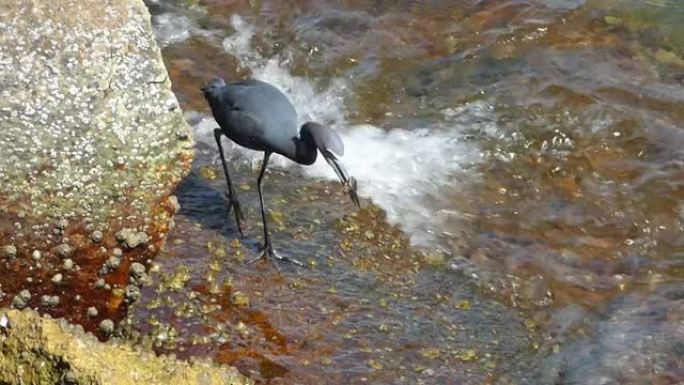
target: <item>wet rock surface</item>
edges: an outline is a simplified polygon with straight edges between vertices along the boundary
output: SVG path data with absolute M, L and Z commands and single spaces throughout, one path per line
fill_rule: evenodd
M 180 362 L 171 357 L 157 357 L 151 352 L 139 348 L 135 349 L 122 343 L 101 343 L 91 334 L 85 334 L 81 326 L 72 326 L 61 320 L 56 320 L 46 316 L 40 317 L 36 312 L 29 310 L 22 311 L 6 309 L 0 309 L 0 382 L 8 384 L 31 384 L 118 385 L 151 384 L 167 385 L 196 384 L 200 385 L 213 384 L 237 385 L 254 383 L 241 375 L 233 368 L 212 364 L 205 361 L 196 361 L 192 363 Z M 107 320 L 110 324 L 105 327 L 113 329 L 113 321 Z
M 258 197 L 252 186 L 257 173 L 243 162 L 233 162 L 233 180 L 240 188 L 240 202 L 247 219 L 244 239 L 240 240 L 223 196 L 225 181 L 214 176 L 222 173 L 215 160 L 213 148 L 198 144 L 198 155 L 188 178 L 180 185 L 177 194 L 181 207 L 166 245 L 149 270 L 149 285 L 143 286 L 138 300 L 129 307 L 127 318 L 121 322 L 124 334 L 133 340 L 142 339 L 159 353 L 174 354 L 181 358 L 203 357 L 234 366 L 259 383 L 347 384 L 364 382 L 401 384 L 430 383 L 440 384 L 481 383 L 492 379 L 499 368 L 510 367 L 518 358 L 522 361 L 535 334 L 524 328 L 522 316 L 490 299 L 474 297 L 474 286 L 466 279 L 453 280 L 442 259 L 426 255 L 411 247 L 405 233 L 388 224 L 384 213 L 368 201 L 358 213 L 337 183 L 302 178 L 296 171 L 268 170 L 266 184 L 272 240 L 280 253 L 307 263 L 304 269 L 280 262 L 281 276 L 265 261 L 249 265 L 246 261 L 257 256 L 261 239 Z M 131 279 L 145 271 L 138 265 L 130 271 Z
M 486 384 L 644 383 L 673 384 L 681 382 L 682 218 L 681 179 L 684 46 L 681 16 L 665 2 L 537 1 L 432 1 L 429 7 L 416 7 L 415 2 L 339 1 L 253 1 L 149 1 L 177 95 L 207 146 L 198 145 L 199 156 L 175 199 L 161 185 L 149 207 L 138 203 L 139 192 L 152 191 L 148 183 L 115 185 L 112 199 L 100 201 L 95 211 L 110 204 L 125 208 L 110 227 L 97 214 L 51 217 L 29 227 L 24 206 L 10 206 L 0 229 L 19 238 L 1 239 L 4 261 L 15 271 L 14 261 L 32 273 L 2 287 L 4 302 L 47 309 L 58 300 L 74 302 L 75 316 L 101 336 L 122 334 L 148 348 L 185 358 L 204 357 L 232 364 L 261 383 Z M 306 261 L 306 270 L 284 265 L 279 277 L 266 262 L 248 266 L 244 261 L 258 253 L 260 234 L 254 156 L 227 145 L 231 169 L 250 227 L 239 241 L 222 197 L 225 187 L 200 86 L 214 74 L 237 80 L 251 74 L 276 83 L 292 96 L 303 116 L 337 124 L 349 140 L 346 161 L 359 149 L 361 163 L 348 165 L 352 174 L 378 168 L 360 177 L 361 185 L 388 214 L 369 203 L 356 214 L 337 184 L 304 178 L 305 170 L 269 168 L 265 188 L 274 245 L 281 253 Z M 139 138 L 123 147 L 105 147 L 115 153 L 111 163 L 118 172 L 137 172 L 137 160 L 117 153 L 124 150 L 142 152 Z M 482 159 L 465 170 L 444 167 L 461 162 L 465 145 L 477 150 Z M 58 204 L 73 191 L 54 192 L 70 181 L 49 179 L 48 190 Z M 428 250 L 419 251 L 408 244 L 420 232 L 429 233 Z M 58 281 L 57 289 L 44 290 L 67 259 L 73 262 Z M 155 261 L 150 258 L 161 249 L 159 232 L 170 229 L 171 242 Z M 36 173 L 49 176 L 65 168 L 48 163 Z M 358 122 L 375 124 L 376 137 L 364 136 Z M 180 130 L 172 137 L 183 143 L 190 133 Z M 120 96 L 118 90 L 102 87 L 110 99 Z M 130 303 L 129 316 L 121 323 L 118 317 Z M 42 239 L 43 244 L 30 244 L 26 234 Z M 164 166 L 146 170 L 166 174 Z M 409 179 L 405 170 L 424 177 Z M 140 222 L 140 211 L 153 213 Z M 393 156 L 381 157 L 386 146 Z M 394 191 L 389 201 L 378 198 Z
M 214 354 L 265 381 L 348 383 L 443 383 L 560 384 L 571 383 L 681 383 L 680 305 L 676 291 L 660 294 L 665 286 L 682 286 L 682 151 L 684 27 L 680 5 L 669 1 L 461 1 L 431 1 L 428 8 L 412 2 L 343 1 L 249 2 L 211 0 L 198 2 L 154 1 L 156 31 L 167 45 L 164 52 L 179 100 L 212 146 L 211 124 L 200 121 L 208 114 L 198 86 L 212 73 L 236 80 L 251 75 L 275 83 L 292 97 L 303 119 L 313 118 L 333 122 L 345 136 L 347 167 L 374 200 L 413 239 L 428 231 L 430 251 L 419 269 L 425 280 L 413 290 L 392 288 L 417 300 L 393 301 L 366 287 L 368 271 L 410 280 L 414 273 L 394 260 L 395 251 L 381 253 L 375 260 L 358 239 L 380 242 L 372 210 L 344 220 L 343 232 L 354 236 L 331 253 L 340 274 L 319 256 L 315 239 L 340 239 L 327 226 L 323 207 L 296 198 L 288 202 L 292 207 L 272 211 L 287 235 L 297 223 L 323 222 L 291 237 L 307 239 L 307 245 L 288 244 L 283 248 L 306 262 L 322 281 L 340 283 L 334 287 L 315 286 L 310 274 L 290 286 L 301 295 L 282 294 L 279 281 L 249 277 L 250 270 L 235 265 L 205 282 L 195 268 L 223 248 L 208 232 L 227 234 L 225 252 L 239 260 L 253 256 L 254 239 L 233 245 L 234 230 L 228 217 L 211 219 L 221 193 L 207 193 L 204 183 L 188 180 L 191 192 L 180 193 L 181 212 L 204 217 L 201 227 L 181 213 L 170 251 L 161 259 L 161 286 L 181 291 L 148 301 L 149 287 L 138 304 L 150 304 L 142 313 L 160 348 L 189 355 Z M 474 317 L 493 296 L 518 316 L 506 319 L 508 341 L 476 327 L 492 321 Z M 231 334 L 217 327 L 215 334 L 187 342 L 200 318 L 212 325 L 211 316 L 232 321 Z M 461 143 L 476 148 L 482 159 L 464 172 L 456 168 L 434 174 L 464 158 Z M 273 187 L 266 181 L 267 198 L 284 199 L 292 188 L 284 176 Z M 222 179 L 216 158 L 211 166 L 202 161 L 194 174 L 207 180 Z M 266 346 L 262 319 L 279 331 L 285 346 Z M 458 336 L 439 333 L 455 325 L 476 338 L 459 346 Z M 374 147 L 359 123 L 371 122 L 382 134 Z M 385 339 L 414 337 L 425 345 L 407 343 L 400 347 L 383 345 Z M 335 313 L 336 295 L 365 310 L 359 315 L 351 305 Z M 412 313 L 415 326 L 399 337 L 392 333 L 401 325 Z M 231 164 L 257 156 L 230 148 Z M 449 298 L 435 282 L 464 290 Z M 236 292 L 248 294 L 249 306 L 235 307 Z M 253 196 L 253 179 L 240 186 L 239 195 Z M 449 311 L 433 304 L 432 297 L 448 299 Z M 233 316 L 249 309 L 261 311 L 255 318 Z M 249 346 L 250 359 L 235 352 L 237 346 Z M 389 283 L 379 279 L 369 286 L 380 291 Z M 424 316 L 417 307 L 418 303 L 435 310 Z M 463 280 L 471 280 L 480 289 L 466 290 Z M 347 323 L 329 319 L 340 313 L 349 317 Z M 446 131 L 450 149 L 439 152 Z M 452 325 L 433 321 L 441 316 L 451 317 Z M 394 188 L 398 191 L 388 201 L 379 199 Z M 444 364 L 459 373 L 446 378 Z M 400 199 L 415 190 L 421 192 L 413 199 Z M 396 363 L 407 358 L 414 366 Z
M 160 248 L 175 206 L 169 195 L 187 171 L 192 154 L 192 140 L 175 97 L 150 24 L 150 16 L 142 1 L 72 1 L 54 2 L 29 0 L 18 2 L 4 2 L 0 14 L 0 171 L 0 241 L 3 257 L 0 263 L 0 285 L 6 294 L 0 301 L 2 305 L 28 306 L 81 323 L 93 331 L 103 318 L 118 319 L 123 313 L 123 299 L 114 295 L 128 285 L 128 268 L 133 261 L 147 261 Z M 92 291 L 98 272 L 113 254 L 121 261 L 107 264 L 106 286 L 115 290 Z M 99 310 L 98 316 L 87 317 L 86 310 L 91 305 Z M 15 295 L 29 289 L 31 297 Z

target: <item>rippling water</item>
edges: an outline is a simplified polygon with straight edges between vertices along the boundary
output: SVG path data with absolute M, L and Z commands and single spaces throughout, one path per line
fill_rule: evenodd
M 151 314 L 176 327 L 180 345 L 165 349 L 184 355 L 207 355 L 235 365 L 266 383 L 406 383 L 677 384 L 684 378 L 684 239 L 682 232 L 684 185 L 684 12 L 681 1 L 245 1 L 209 0 L 201 1 L 150 1 L 155 28 L 178 96 L 200 141 L 194 172 L 179 192 L 183 207 L 162 264 L 170 271 L 190 261 L 200 304 L 205 273 L 219 280 L 232 280 L 231 291 L 257 292 L 248 310 L 212 310 L 210 318 L 257 327 L 256 338 L 217 337 L 216 326 L 200 344 L 194 316 L 175 318 L 150 305 L 136 310 L 143 318 Z M 385 212 L 389 227 L 381 214 L 370 209 L 354 216 L 326 163 L 303 169 L 280 158 L 266 182 L 272 219 L 282 222 L 275 236 L 282 251 L 311 262 L 311 270 L 288 270 L 283 281 L 215 253 L 214 244 L 229 244 L 235 237 L 234 223 L 223 215 L 222 187 L 211 131 L 215 127 L 198 87 L 215 74 L 231 80 L 251 76 L 273 83 L 295 102 L 301 122 L 317 119 L 341 131 L 348 151 L 342 161 L 358 180 L 361 195 Z M 253 222 L 258 223 L 254 184 L 260 154 L 234 147 L 229 151 Z M 244 246 L 227 248 L 235 253 L 255 253 L 259 230 L 253 227 Z M 223 267 L 210 274 L 199 268 L 215 260 Z M 276 335 L 284 341 L 276 347 L 264 341 Z

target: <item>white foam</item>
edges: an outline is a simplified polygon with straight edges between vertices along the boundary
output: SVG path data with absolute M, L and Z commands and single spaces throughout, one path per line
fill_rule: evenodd
M 254 28 L 235 15 L 230 19 L 237 33 L 223 40 L 223 48 L 240 60 L 242 65 L 250 69 L 254 78 L 269 82 L 284 92 L 297 108 L 300 122 L 311 121 L 325 122 L 339 131 L 345 144 L 345 154 L 341 159 L 348 172 L 357 179 L 360 195 L 370 198 L 387 212 L 390 221 L 401 226 L 410 236 L 413 244 L 426 245 L 434 240 L 434 235 L 443 231 L 443 222 L 435 212 L 437 207 L 445 203 L 435 204 L 435 198 L 440 196 L 440 190 L 454 174 L 462 170 L 463 165 L 479 161 L 479 154 L 476 148 L 462 141 L 462 128 L 472 126 L 468 118 L 470 109 L 483 116 L 488 108 L 481 103 L 455 110 L 444 111 L 453 124 L 416 130 L 397 129 L 385 130 L 369 125 L 350 125 L 346 123 L 344 101 L 347 91 L 346 81 L 335 78 L 327 89 L 318 90 L 309 79 L 293 76 L 288 71 L 289 59 L 280 57 L 266 59 L 250 47 Z M 302 168 L 305 176 L 337 180 L 336 174 L 320 156 L 314 165 Z M 213 145 L 214 140 L 211 131 L 218 125 L 208 116 L 194 126 L 200 140 Z M 256 165 L 261 160 L 261 153 L 244 149 L 234 146 L 232 151 L 237 150 Z M 282 167 L 301 167 L 281 157 L 274 159 L 274 165 Z M 493 129 L 492 123 L 479 123 L 485 131 Z
M 183 14 L 185 10 L 173 7 L 169 7 L 166 11 L 152 16 L 152 24 L 156 39 L 159 45 L 163 47 L 183 42 L 193 36 L 211 37 L 217 32 L 200 28 L 191 18 Z
M 191 31 L 197 28 L 192 21 L 187 17 L 166 13 L 165 14 L 155 15 L 152 19 L 155 34 L 158 44 L 163 47 L 186 40 L 191 36 Z
M 451 175 L 462 170 L 463 165 L 477 160 L 478 156 L 472 147 L 462 142 L 459 137 L 452 132 L 435 132 L 427 129 L 415 130 L 393 129 L 388 131 L 369 125 L 353 126 L 342 135 L 345 143 L 345 155 L 342 160 L 348 172 L 357 179 L 359 194 L 370 198 L 386 211 L 390 222 L 401 224 L 403 230 L 410 234 L 414 244 L 429 244 L 433 239 L 433 234 L 441 232 L 442 221 L 435 216 L 435 202 L 430 202 L 431 197 L 439 196 L 439 191 Z M 333 180 L 337 179 L 336 175 L 323 159 L 319 158 L 313 166 L 303 168 L 305 175 Z
M 291 58 L 276 57 L 268 59 L 263 58 L 257 51 L 251 48 L 251 40 L 255 33 L 254 27 L 244 22 L 240 16 L 234 14 L 231 18 L 231 24 L 237 32 L 223 40 L 223 49 L 240 60 L 241 65 L 250 69 L 254 78 L 271 83 L 287 95 L 296 107 L 298 115 L 300 121 L 318 121 L 333 125 L 340 119 L 344 120 L 344 102 L 343 97 L 346 92 L 346 83 L 341 79 L 334 79 L 330 87 L 324 90 L 316 90 L 312 82 L 308 79 L 291 75 L 288 70 Z

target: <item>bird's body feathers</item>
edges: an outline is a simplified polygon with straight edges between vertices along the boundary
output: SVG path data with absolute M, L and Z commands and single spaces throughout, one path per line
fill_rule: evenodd
M 344 154 L 344 145 L 338 133 L 325 125 L 313 122 L 306 122 L 299 130 L 297 124 L 297 115 L 294 107 L 285 94 L 270 84 L 257 80 L 249 80 L 228 84 L 223 79 L 215 78 L 202 88 L 216 120 L 220 127 L 214 132 L 229 190 L 229 199 L 236 212 L 236 219 L 240 233 L 240 222 L 239 205 L 232 187 L 221 143 L 221 136 L 224 135 L 239 145 L 253 150 L 264 151 L 264 160 L 257 184 L 261 200 L 262 216 L 264 228 L 265 248 L 269 254 L 273 254 L 267 228 L 261 184 L 270 155 L 275 152 L 303 165 L 310 165 L 315 162 L 319 151 L 334 170 L 353 202 L 360 207 L 356 189 L 356 181 L 347 174 L 338 157 Z
M 292 159 L 296 158 L 298 136 L 297 115 L 294 107 L 283 93 L 270 84 L 256 80 L 248 80 L 240 82 L 223 85 L 212 90 L 208 95 L 209 102 L 213 113 L 224 134 L 237 144 L 254 150 L 275 152 Z

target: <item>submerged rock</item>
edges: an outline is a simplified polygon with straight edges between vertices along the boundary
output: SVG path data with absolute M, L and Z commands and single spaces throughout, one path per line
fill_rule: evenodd
M 238 291 L 232 293 L 231 298 L 231 303 L 236 306 L 249 306 L 250 302 L 249 296 L 246 294 L 242 292 Z
M 211 384 L 227 384 L 234 385 L 253 384 L 253 382 L 239 374 L 234 368 L 199 362 L 191 363 L 183 362 L 167 357 L 157 357 L 153 353 L 121 344 L 103 343 L 62 321 L 39 316 L 35 311 L 0 310 L 1 317 L 0 328 L 3 336 L 0 340 L 0 383 L 15 384 L 81 384 L 98 385 L 102 384 L 123 385 L 146 384 L 152 385 Z M 105 327 L 113 329 L 113 321 L 105 320 L 112 324 Z

